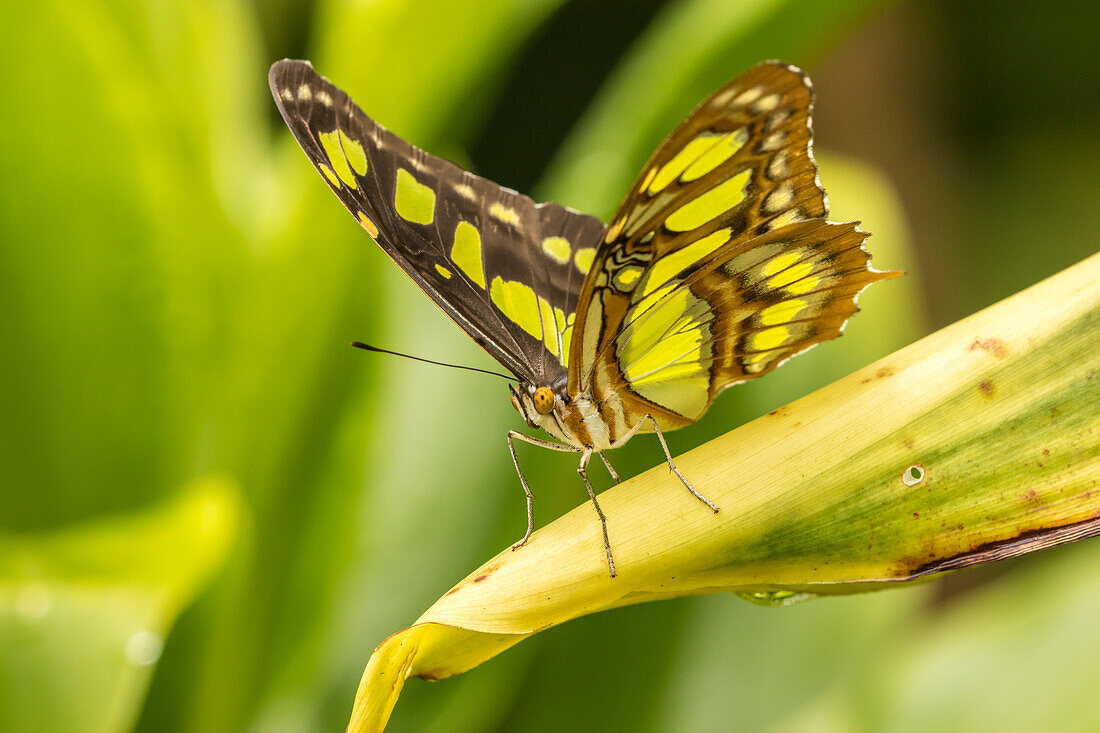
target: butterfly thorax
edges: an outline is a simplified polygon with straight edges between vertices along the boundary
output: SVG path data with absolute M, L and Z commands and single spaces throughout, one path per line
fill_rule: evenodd
M 618 400 L 598 400 L 588 391 L 573 395 L 568 392 L 564 383 L 552 387 L 522 383 L 517 387 L 511 387 L 512 404 L 532 428 L 540 428 L 559 440 L 580 449 L 591 448 L 600 451 L 609 448 L 625 431 L 616 429 L 617 425 L 625 424 Z

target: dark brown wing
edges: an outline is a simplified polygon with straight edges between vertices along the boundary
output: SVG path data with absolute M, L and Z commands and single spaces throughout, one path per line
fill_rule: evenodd
M 552 203 L 536 204 L 529 198 L 463 170 L 402 140 L 365 115 L 345 93 L 316 73 L 307 61 L 282 60 L 271 67 L 269 84 L 283 118 L 315 167 L 359 223 L 415 282 L 482 347 L 518 378 L 546 384 L 565 377 L 575 306 L 593 249 L 606 227 L 598 220 Z

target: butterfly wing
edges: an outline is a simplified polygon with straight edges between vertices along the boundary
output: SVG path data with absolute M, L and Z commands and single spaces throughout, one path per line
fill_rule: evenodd
M 578 324 L 571 353 L 569 390 L 574 394 L 590 391 L 599 403 L 619 405 L 616 434 L 652 413 L 665 428 L 679 427 L 700 418 L 718 392 L 729 385 L 767 373 L 789 357 L 838 335 L 856 308 L 856 295 L 872 281 L 900 274 L 875 272 L 862 245 L 867 235 L 854 224 L 826 223 L 827 203 L 811 153 L 812 88 L 803 72 L 776 61 L 752 68 L 711 95 L 672 134 L 647 163 L 608 228 L 578 302 Z
M 565 377 L 576 302 L 595 246 L 606 228 L 599 220 L 551 203 L 541 204 L 421 150 L 389 132 L 362 112 L 345 93 L 316 73 L 307 61 L 283 60 L 273 65 L 268 81 L 281 114 L 305 153 L 346 207 L 381 247 L 447 314 L 500 363 L 520 379 L 547 384 Z

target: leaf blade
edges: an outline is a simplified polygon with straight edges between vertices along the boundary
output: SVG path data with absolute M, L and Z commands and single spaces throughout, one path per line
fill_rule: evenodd
M 500 634 L 515 634 L 515 640 L 583 614 L 671 596 L 727 591 L 849 593 L 908 582 L 970 560 L 982 562 L 1096 534 L 1100 529 L 1100 493 L 1092 490 L 1100 469 L 1100 416 L 1093 407 L 1100 395 L 1096 354 L 1100 352 L 1100 254 L 1045 281 L 940 331 L 837 382 L 684 455 L 677 464 L 724 507 L 719 515 L 705 517 L 660 466 L 601 495 L 601 504 L 610 518 L 620 577 L 609 579 L 601 559 L 598 526 L 584 505 L 535 534 L 521 553 L 503 552 L 454 587 L 401 636 L 418 628 L 420 654 L 408 665 L 408 674 L 436 678 L 461 672 L 501 651 Z M 901 474 L 921 457 L 925 480 L 906 486 Z M 365 677 L 356 708 L 369 707 L 377 693 Z M 981 454 L 992 458 L 981 472 L 970 467 Z

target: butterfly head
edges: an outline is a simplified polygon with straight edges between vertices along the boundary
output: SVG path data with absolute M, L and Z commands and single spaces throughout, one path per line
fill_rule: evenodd
M 538 385 L 522 382 L 517 386 L 510 386 L 513 407 L 520 413 L 532 428 L 543 428 L 556 435 L 560 424 L 555 418 L 555 412 L 560 417 L 565 410 L 567 401 L 563 382 L 560 389 L 545 385 Z

